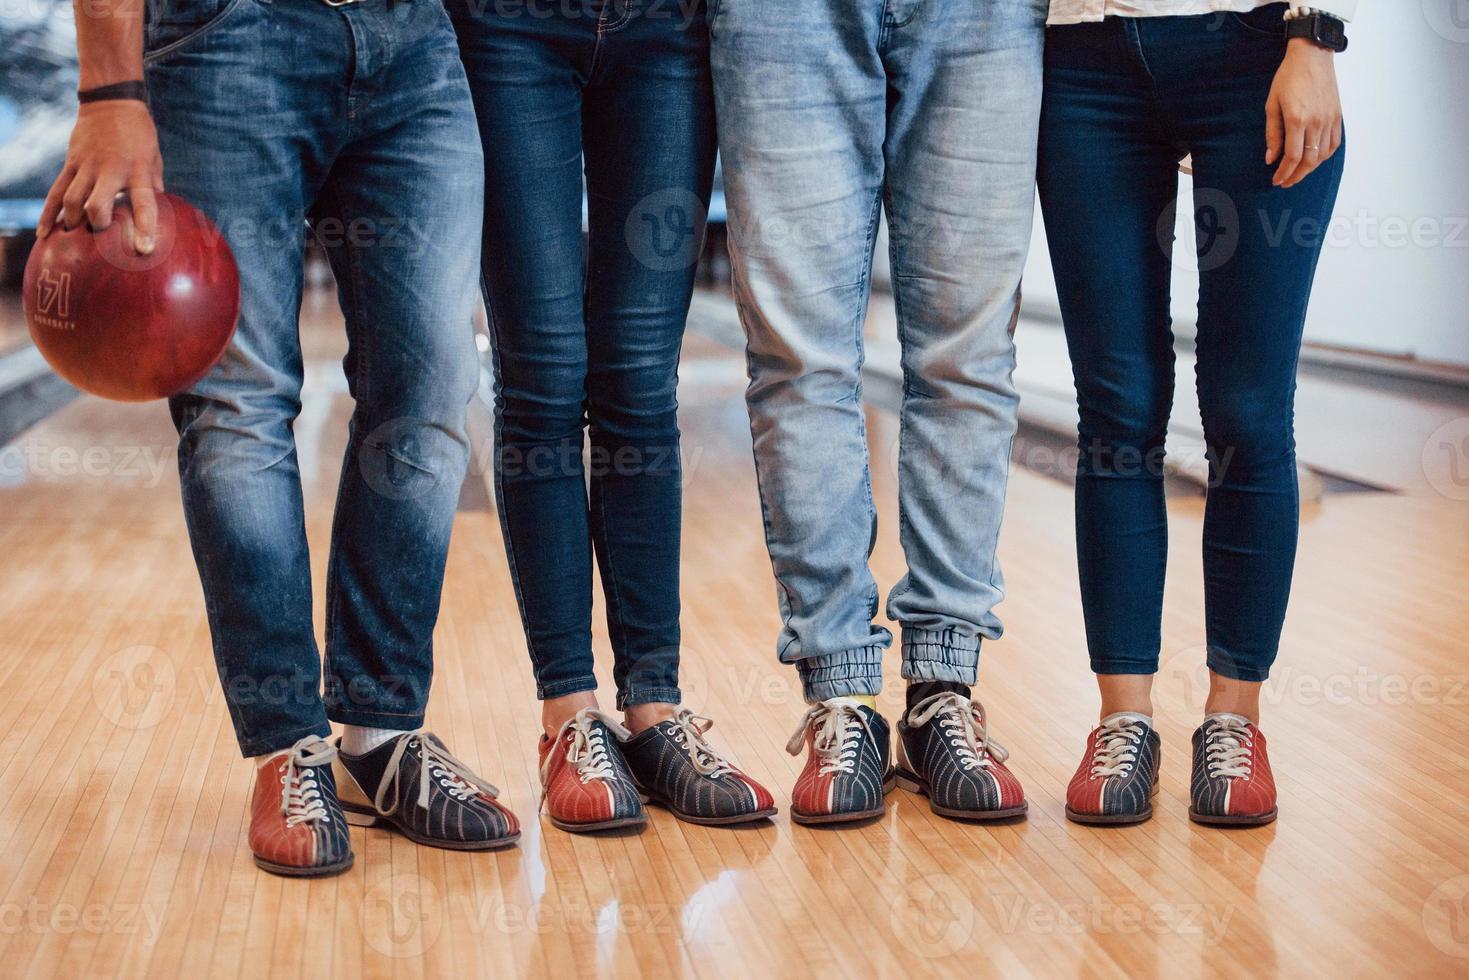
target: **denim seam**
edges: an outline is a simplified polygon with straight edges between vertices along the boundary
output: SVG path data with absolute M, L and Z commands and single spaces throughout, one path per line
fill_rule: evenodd
M 892 31 L 904 28 L 916 18 L 921 10 L 922 4 L 913 2 L 905 17 L 900 18 L 894 13 L 891 0 L 885 0 L 882 13 L 882 23 L 886 30 L 880 40 L 880 45 L 885 45 L 891 38 Z
M 754 412 L 748 412 L 748 417 L 752 440 L 751 447 L 753 464 L 757 479 L 757 494 L 760 504 L 763 530 L 767 545 L 767 555 L 778 592 L 778 604 L 783 626 L 788 625 L 792 606 L 791 591 L 781 579 L 775 565 L 774 553 L 770 546 L 773 541 L 773 528 L 770 516 L 770 507 L 766 497 L 765 482 L 761 477 L 762 470 L 759 455 L 754 446 L 756 438 Z M 746 378 L 754 378 L 754 359 L 748 339 L 752 332 L 745 305 L 737 300 L 736 307 L 742 329 L 747 339 L 745 346 Z M 743 277 L 742 261 L 737 246 L 731 241 L 731 277 L 737 297 L 739 293 L 738 280 Z M 777 648 L 777 660 L 784 662 L 785 652 L 797 639 L 793 636 L 785 645 Z
M 1000 591 L 999 577 L 1000 571 L 998 548 L 1003 522 L 1003 517 L 1008 500 L 1009 480 L 1008 468 L 1013 457 L 1016 434 L 1012 433 L 1007 441 L 1004 457 L 1007 473 L 998 493 L 998 515 L 995 522 L 994 544 L 990 551 L 989 560 L 990 574 L 986 584 L 994 591 Z M 999 639 L 998 635 L 991 639 Z
M 1159 657 L 1156 656 L 1150 659 L 1142 660 L 1131 658 L 1111 658 L 1103 659 L 1089 656 L 1089 665 L 1093 673 L 1105 676 L 1122 674 L 1131 675 L 1155 675 L 1159 668 Z
M 602 7 L 598 15 L 592 58 L 588 68 L 586 78 L 589 86 L 592 82 L 603 60 L 602 53 L 606 35 L 615 32 L 627 23 L 631 16 L 631 3 L 624 4 L 624 9 L 619 19 L 609 22 L 607 18 L 607 11 L 614 5 L 610 3 Z
M 155 50 L 144 55 L 143 63 L 145 68 L 157 63 L 162 59 L 189 46 L 210 34 L 235 12 L 246 4 L 250 0 L 229 0 L 224 9 L 191 32 Z
M 604 590 L 609 593 L 607 597 L 610 638 L 612 642 L 615 659 L 631 659 L 627 654 L 627 644 L 626 629 L 623 617 L 623 600 L 611 548 L 606 546 L 606 536 L 607 520 L 605 506 L 605 487 L 601 492 L 596 494 L 598 515 L 603 531 L 606 574 L 604 584 Z
M 516 557 L 516 549 L 505 504 L 502 466 L 503 426 L 502 412 L 498 403 L 493 413 L 494 457 L 492 463 L 497 508 L 507 553 L 507 562 L 533 672 L 538 674 L 540 661 L 533 640 Z M 491 357 L 494 370 L 494 387 L 497 403 L 503 402 L 503 371 L 500 350 L 501 344 L 492 292 L 482 273 L 481 278 L 481 290 L 487 309 L 487 318 L 491 341 Z
M 898 530 L 900 543 L 908 533 L 908 516 L 904 505 L 905 495 L 900 491 L 908 441 L 907 437 L 909 412 L 908 407 L 912 391 L 911 378 L 907 349 L 908 344 L 903 301 L 899 281 L 902 277 L 898 270 L 899 263 L 897 257 L 899 237 L 890 223 L 889 246 L 890 260 L 893 267 L 893 290 L 894 316 L 900 352 L 900 367 L 902 378 L 902 395 L 898 415 L 898 471 L 900 486 L 898 498 Z M 912 584 L 910 575 L 904 578 L 906 584 L 900 592 L 895 588 L 888 603 L 912 590 Z M 884 195 L 891 216 L 891 201 L 885 184 Z
M 654 703 L 675 704 L 681 703 L 681 690 L 677 687 L 654 687 L 650 688 L 635 688 L 625 692 L 619 691 L 617 697 L 617 707 L 619 711 L 632 706 Z
M 863 333 L 866 317 L 867 298 L 870 294 L 871 269 L 874 257 L 876 238 L 886 186 L 885 181 L 874 196 L 866 241 L 859 309 L 853 319 L 855 345 L 857 353 L 855 398 L 857 403 L 858 437 L 862 447 L 864 495 L 869 525 L 869 541 L 863 557 L 864 564 L 869 561 L 877 540 L 877 515 L 872 488 L 870 451 L 868 443 L 866 421 L 861 409 L 863 389 L 862 372 L 865 361 L 865 346 Z M 880 600 L 878 589 L 874 580 L 868 596 L 864 618 L 869 627 L 877 612 Z
M 359 455 L 364 451 L 367 436 L 349 437 L 349 450 L 339 480 L 337 496 L 338 506 L 334 509 L 327 577 L 326 662 L 328 669 L 323 670 L 324 679 L 330 679 L 335 672 L 329 668 L 333 661 L 332 653 L 341 643 L 338 637 L 342 591 L 338 581 L 340 573 L 340 554 L 336 544 L 345 510 L 341 503 L 348 489 L 352 468 L 361 465 Z M 368 361 L 365 349 L 373 330 L 360 330 L 349 338 L 351 378 L 354 401 L 359 405 L 371 403 L 370 372 L 363 372 L 362 365 Z M 342 244 L 347 258 L 347 291 L 351 305 L 358 315 L 366 308 L 361 293 L 360 255 L 349 241 Z M 334 201 L 333 211 L 340 211 L 338 198 L 334 189 L 329 192 Z
M 1134 49 L 1140 66 L 1147 79 L 1152 98 L 1158 110 L 1160 123 L 1180 160 L 1191 151 L 1186 143 L 1178 139 L 1169 119 L 1169 112 L 1146 54 L 1142 40 L 1138 18 L 1121 18 L 1130 43 Z
M 278 734 L 268 734 L 245 739 L 239 739 L 239 746 L 243 757 L 249 758 L 272 753 L 288 747 L 300 739 L 312 734 L 319 734 L 327 738 L 331 733 L 330 726 L 319 723 L 309 725 Z M 322 727 L 326 727 L 326 732 L 322 733 Z M 278 738 L 281 744 L 276 744 Z
M 902 624 L 904 648 L 930 647 L 962 653 L 970 653 L 978 651 L 981 646 L 981 637 L 977 634 L 972 634 L 951 626 L 940 629 L 913 626 Z
M 357 717 L 366 716 L 397 719 L 402 718 L 421 718 L 426 713 L 422 710 L 404 712 L 376 710 L 359 710 L 354 707 L 347 707 L 338 702 L 328 708 L 328 717 L 334 720 L 347 722 L 342 718 L 333 717 L 333 715 L 348 715 Z
M 586 691 L 595 691 L 598 685 L 595 676 L 591 675 L 575 678 L 546 685 L 537 684 L 537 700 L 546 700 Z
M 599 23 L 599 34 L 610 34 L 622 30 L 630 23 L 634 15 L 634 5 L 630 2 L 621 2 L 622 11 L 618 17 L 610 21 Z M 620 5 L 614 2 L 607 5 L 603 11 L 605 15 L 606 9 Z
M 1234 680 L 1252 683 L 1262 683 L 1269 678 L 1269 668 L 1254 667 L 1233 663 L 1226 664 L 1214 662 L 1210 657 L 1207 665 L 1209 670 L 1224 677 Z

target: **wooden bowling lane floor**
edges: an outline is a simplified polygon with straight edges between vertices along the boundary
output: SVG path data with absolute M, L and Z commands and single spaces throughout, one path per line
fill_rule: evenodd
M 1066 823 L 1062 795 L 1097 709 L 1083 650 L 1072 546 L 1070 489 L 1025 470 L 1015 472 L 1002 547 L 1009 586 L 1006 639 L 985 647 L 981 696 L 1032 802 L 1027 822 L 984 828 L 936 818 L 920 798 L 896 791 L 881 821 L 840 832 L 795 827 L 784 812 L 770 825 L 734 830 L 686 826 L 657 810 L 644 833 L 591 839 L 560 834 L 536 816 L 536 705 L 494 513 L 462 511 L 449 562 L 430 724 L 460 756 L 499 786 L 527 827 L 518 849 L 480 856 L 424 849 L 381 831 L 353 829 L 356 868 L 329 881 L 286 881 L 256 871 L 246 846 L 249 765 L 239 758 L 214 676 L 199 592 L 180 515 L 171 430 L 161 406 L 115 406 L 85 397 L 22 436 L 0 459 L 0 974 L 7 976 L 861 976 L 1446 975 L 1469 969 L 1469 605 L 1469 512 L 1446 496 L 1340 495 L 1307 515 L 1290 623 L 1265 718 L 1282 797 L 1279 823 L 1250 831 L 1201 830 L 1187 822 L 1188 736 L 1201 711 L 1202 630 L 1198 500 L 1172 501 L 1173 543 L 1157 716 L 1166 751 L 1158 815 L 1148 825 L 1115 831 Z M 687 702 L 717 720 L 713 736 L 786 804 L 798 764 L 782 748 L 802 709 L 792 672 L 774 663 L 775 599 L 755 500 L 740 358 L 691 334 L 681 388 L 688 474 L 684 573 Z M 299 433 L 318 583 L 348 402 L 340 377 L 337 317 L 314 299 L 307 329 L 311 377 Z M 872 566 L 884 588 L 898 577 L 892 416 L 873 412 L 871 437 L 882 532 Z M 896 718 L 901 700 L 894 654 L 881 707 Z M 607 643 L 599 621 L 597 639 L 608 700 Z

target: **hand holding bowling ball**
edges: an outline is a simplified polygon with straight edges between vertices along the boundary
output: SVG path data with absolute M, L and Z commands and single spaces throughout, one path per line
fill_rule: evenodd
M 131 206 L 120 202 L 107 229 L 94 232 L 84 224 L 70 230 L 57 227 L 35 245 L 24 272 L 23 303 L 32 339 L 56 373 L 84 391 L 117 401 L 145 401 L 167 397 L 191 387 L 217 363 L 232 338 L 241 305 L 237 266 L 222 233 L 199 211 L 173 194 L 158 196 L 158 225 L 153 253 L 143 256 L 131 249 Z

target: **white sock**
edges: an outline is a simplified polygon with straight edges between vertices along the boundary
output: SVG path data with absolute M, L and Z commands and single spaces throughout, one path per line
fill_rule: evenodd
M 360 756 L 402 735 L 411 733 L 407 730 L 401 730 L 352 725 L 344 725 L 340 746 L 341 751 L 351 756 Z
M 1137 712 L 1124 711 L 1111 714 L 1101 719 L 1102 723 L 1106 723 L 1121 718 L 1127 718 L 1140 721 L 1146 724 L 1149 728 L 1154 728 L 1154 722 L 1151 715 L 1147 715 Z

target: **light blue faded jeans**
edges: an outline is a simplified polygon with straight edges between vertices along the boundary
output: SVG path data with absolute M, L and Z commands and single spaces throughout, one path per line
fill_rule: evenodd
M 898 451 L 900 538 L 909 569 L 888 596 L 887 615 L 902 625 L 905 678 L 975 683 L 981 637 L 998 638 L 1003 628 L 993 609 L 1004 593 L 996 553 L 1016 421 L 1012 337 L 1032 222 L 1046 4 L 1041 0 L 720 0 L 712 14 L 712 57 L 738 303 L 747 338 L 749 409 L 765 526 L 783 622 L 778 659 L 798 666 L 807 700 L 879 692 L 888 631 L 874 623 L 879 593 L 867 563 L 877 534 L 861 393 L 862 337 L 880 207 L 887 213 L 903 379 Z

